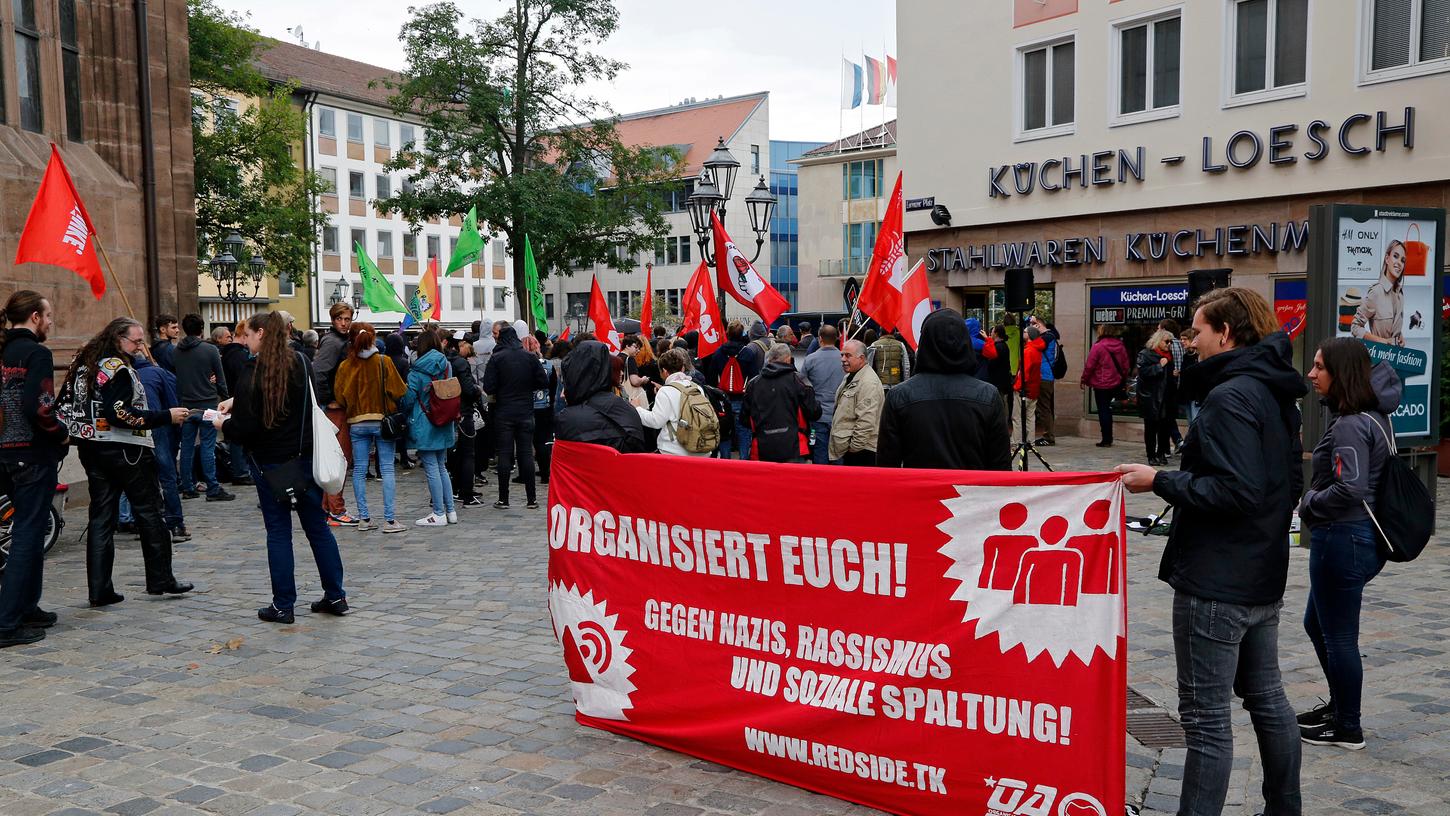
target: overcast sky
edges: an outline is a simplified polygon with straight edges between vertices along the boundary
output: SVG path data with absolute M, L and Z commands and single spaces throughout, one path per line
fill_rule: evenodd
M 770 91 L 771 139 L 830 141 L 842 136 L 839 103 L 842 53 L 859 63 L 862 49 L 878 59 L 884 49 L 895 55 L 895 0 L 729 0 L 725 2 L 685 2 L 666 0 L 615 0 L 621 16 L 619 32 L 605 45 L 604 53 L 631 66 L 615 83 L 592 91 L 618 114 L 663 107 L 685 99 Z M 404 68 L 398 34 L 410 4 L 393 0 L 217 0 L 224 9 L 250 13 L 251 24 L 266 35 L 295 42 L 287 29 L 301 25 L 309 45 L 319 41 L 323 51 L 390 68 Z M 460 4 L 470 15 L 495 17 L 505 5 L 501 0 L 464 0 Z M 845 133 L 859 131 L 862 111 L 848 113 Z M 878 107 L 866 109 L 866 125 L 882 117 Z

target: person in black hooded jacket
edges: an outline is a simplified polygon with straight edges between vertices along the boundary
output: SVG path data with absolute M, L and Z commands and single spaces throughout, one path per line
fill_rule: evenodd
M 548 389 L 548 373 L 537 354 L 525 350 L 514 326 L 505 326 L 501 330 L 494 350 L 486 366 L 482 386 L 483 391 L 495 399 L 492 410 L 497 446 L 498 501 L 493 505 L 500 510 L 509 507 L 510 478 L 516 456 L 529 508 L 536 505 L 535 465 L 533 449 L 535 429 L 534 392 Z
M 1264 768 L 1265 813 L 1295 816 L 1301 813 L 1299 728 L 1282 686 L 1277 647 L 1278 621 L 1287 578 L 1290 518 L 1303 485 L 1298 399 L 1308 392 L 1302 375 L 1293 367 L 1291 338 L 1280 330 L 1268 303 L 1254 291 L 1236 287 L 1213 290 L 1199 301 L 1193 325 L 1200 362 L 1182 374 L 1183 394 L 1203 405 L 1184 442 L 1180 471 L 1168 472 L 1137 464 L 1118 465 L 1125 487 L 1136 494 L 1151 490 L 1175 508 L 1158 576 L 1174 588 L 1173 627 L 1179 687 L 1179 709 L 1188 744 L 1179 812 L 1217 815 L 1224 805 L 1233 758 L 1232 696 L 1241 696 L 1254 724 Z
M 766 363 L 760 375 L 748 381 L 741 412 L 741 422 L 751 430 L 752 442 L 751 459 L 772 462 L 804 462 L 810 455 L 810 424 L 819 419 L 823 412 L 811 386 L 799 373 L 793 364 L 791 347 L 783 343 L 775 343 L 766 353 Z
M 1008 422 L 1003 402 L 997 388 L 976 378 L 977 361 L 964 319 L 955 310 L 944 309 L 931 313 L 923 322 L 914 375 L 887 392 L 877 449 L 878 467 L 934 468 L 1005 471 L 1011 468 Z
M 565 407 L 555 416 L 555 440 L 590 443 L 608 446 L 622 453 L 636 453 L 645 451 L 645 438 L 642 424 L 636 408 L 612 392 L 611 353 L 602 342 L 587 340 L 579 343 L 563 361 L 562 371 Z

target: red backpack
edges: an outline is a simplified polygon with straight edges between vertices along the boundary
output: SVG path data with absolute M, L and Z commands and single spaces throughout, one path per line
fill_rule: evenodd
M 727 396 L 738 397 L 744 394 L 745 390 L 746 378 L 738 358 L 738 351 L 736 356 L 729 357 L 726 361 L 719 380 L 719 387 Z

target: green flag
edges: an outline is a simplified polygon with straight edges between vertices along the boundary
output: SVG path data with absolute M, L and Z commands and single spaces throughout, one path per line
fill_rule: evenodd
M 530 239 L 526 234 L 525 238 L 524 257 L 526 277 L 526 286 L 529 292 L 530 304 L 536 330 L 548 331 L 544 294 L 541 285 L 535 260 L 532 251 Z
M 454 272 L 468 265 L 478 261 L 485 245 L 478 229 L 476 207 L 471 208 L 464 221 L 456 246 L 453 250 L 444 276 L 452 276 Z
M 361 244 L 355 242 L 354 249 L 359 264 L 364 303 L 371 311 L 380 313 L 391 312 L 408 312 L 391 284 L 367 255 Z

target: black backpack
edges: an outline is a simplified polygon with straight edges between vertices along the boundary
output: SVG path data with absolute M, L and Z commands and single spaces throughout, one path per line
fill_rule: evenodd
M 704 384 L 700 384 L 716 413 L 719 423 L 719 439 L 723 441 L 733 439 L 735 434 L 735 425 L 734 414 L 727 394 L 720 389 Z
M 1055 343 L 1054 350 L 1054 355 L 1050 365 L 1050 370 L 1054 380 L 1062 380 L 1066 375 L 1068 370 L 1068 366 L 1065 353 L 1060 337 Z
M 1397 456 L 1397 449 L 1389 432 L 1376 420 L 1372 420 L 1385 436 L 1390 449 L 1376 492 L 1376 512 L 1365 503 L 1365 507 L 1375 528 L 1378 552 L 1387 560 L 1393 562 L 1409 562 L 1419 556 L 1434 532 L 1434 502 L 1427 488 L 1405 461 Z

